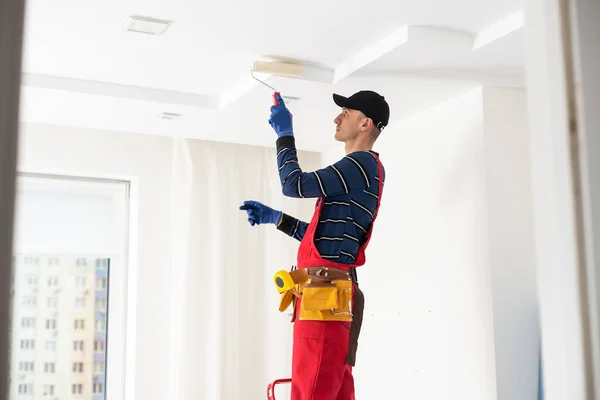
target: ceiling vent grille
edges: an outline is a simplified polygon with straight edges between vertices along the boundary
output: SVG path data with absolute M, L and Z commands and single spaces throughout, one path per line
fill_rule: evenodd
M 141 33 L 152 35 L 160 35 L 164 33 L 171 25 L 174 21 L 167 20 L 163 20 L 149 17 L 139 16 L 133 16 L 129 17 L 124 26 L 125 30 L 130 32 Z

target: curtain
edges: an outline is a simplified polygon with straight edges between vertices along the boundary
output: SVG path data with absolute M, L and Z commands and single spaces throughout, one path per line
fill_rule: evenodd
M 272 225 L 250 226 L 239 207 L 245 199 L 253 199 L 305 220 L 310 218 L 314 205 L 312 200 L 283 198 L 279 182 L 275 149 L 182 139 L 175 139 L 173 143 L 171 252 L 172 256 L 170 340 L 170 396 L 175 399 L 216 400 L 265 399 L 267 383 L 275 379 L 289 377 L 291 372 L 292 325 L 288 311 L 282 314 L 278 310 L 279 296 L 273 283 L 273 274 L 280 269 L 288 270 L 295 264 L 298 242 L 279 231 Z M 299 152 L 300 163 L 306 171 L 319 168 L 319 154 Z

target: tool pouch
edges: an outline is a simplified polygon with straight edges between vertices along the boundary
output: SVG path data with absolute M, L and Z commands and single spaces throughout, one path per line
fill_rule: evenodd
M 313 282 L 311 278 L 309 282 L 303 285 L 300 306 L 299 319 L 304 320 L 329 321 L 352 321 L 352 281 L 348 280 L 335 280 L 327 282 Z

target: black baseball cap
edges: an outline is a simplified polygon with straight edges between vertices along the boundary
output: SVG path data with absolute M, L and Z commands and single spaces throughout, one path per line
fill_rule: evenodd
M 333 94 L 333 99 L 336 104 L 341 107 L 360 111 L 368 117 L 372 119 L 374 124 L 378 129 L 383 130 L 387 125 L 389 121 L 390 111 L 388 103 L 383 96 L 373 91 L 364 90 L 356 93 L 349 97 L 345 97 L 337 94 Z

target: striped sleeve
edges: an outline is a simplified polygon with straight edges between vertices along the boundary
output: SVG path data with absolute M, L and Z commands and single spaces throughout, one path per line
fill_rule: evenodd
M 277 229 L 285 233 L 289 236 L 301 241 L 304 236 L 308 226 L 308 223 L 295 218 L 283 213 L 281 223 L 277 227 Z
M 374 183 L 378 172 L 378 165 L 376 159 L 370 152 L 360 151 L 349 154 L 339 161 L 325 168 L 310 172 L 304 172 L 299 165 L 294 137 L 288 136 L 277 139 L 277 159 L 282 190 L 285 196 L 299 198 L 309 198 L 340 195 L 365 190 Z

